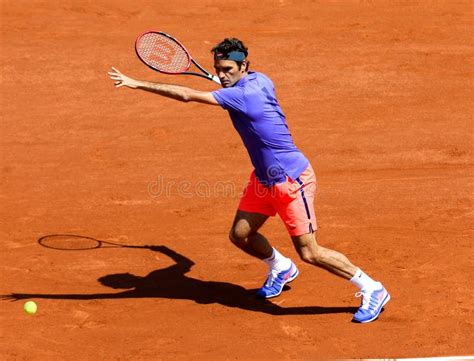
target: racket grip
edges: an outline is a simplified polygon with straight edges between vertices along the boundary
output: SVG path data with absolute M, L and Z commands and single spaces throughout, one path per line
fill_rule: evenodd
M 217 84 L 221 85 L 221 83 L 218 77 L 214 75 L 212 75 L 211 80 L 217 83 Z

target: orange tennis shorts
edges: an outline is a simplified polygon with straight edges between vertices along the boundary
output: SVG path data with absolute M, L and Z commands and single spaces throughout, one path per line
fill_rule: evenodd
M 261 214 L 269 216 L 274 216 L 278 213 L 291 236 L 296 236 L 314 232 L 317 228 L 316 218 L 314 211 L 314 198 L 316 190 L 316 178 L 312 167 L 309 164 L 306 169 L 299 177 L 294 180 L 287 177 L 286 181 L 281 183 L 276 184 L 270 187 L 262 185 L 255 176 L 255 172 L 252 172 L 249 182 L 244 190 L 238 209 L 242 211 Z

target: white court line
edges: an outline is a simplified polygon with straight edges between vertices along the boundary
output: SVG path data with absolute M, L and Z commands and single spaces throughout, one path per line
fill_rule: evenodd
M 421 360 L 426 361 L 438 361 L 445 360 L 449 361 L 450 360 L 474 360 L 474 356 L 453 356 L 451 357 L 448 356 L 444 357 L 439 357 L 419 358 L 402 358 L 396 359 L 394 360 L 407 361 L 417 361 Z
M 447 360 L 445 361 L 458 360 L 474 360 L 474 356 L 446 356 L 444 357 L 438 357 L 416 358 L 396 358 L 374 359 L 359 359 L 359 361 L 442 361 Z M 348 361 L 353 359 L 348 359 L 350 360 L 345 360 Z
M 429 361 L 434 360 L 432 361 L 441 360 L 474 360 L 474 356 L 455 356 L 453 357 L 442 357 L 424 358 L 420 359 L 422 360 Z M 416 359 L 404 359 L 402 360 L 410 361 L 421 360 L 418 358 L 414 358 Z

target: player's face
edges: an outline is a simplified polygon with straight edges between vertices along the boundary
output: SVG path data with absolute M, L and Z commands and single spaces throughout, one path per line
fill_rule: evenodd
M 245 61 L 240 68 L 238 66 L 236 62 L 232 60 L 215 60 L 214 66 L 216 73 L 220 80 L 223 87 L 225 88 L 233 86 L 236 83 L 243 77 L 248 73 L 244 70 L 246 66 Z

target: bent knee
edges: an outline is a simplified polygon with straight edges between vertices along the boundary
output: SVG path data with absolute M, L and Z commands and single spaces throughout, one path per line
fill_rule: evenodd
M 319 247 L 305 247 L 301 248 L 299 253 L 301 260 L 307 263 L 312 264 L 321 264 L 324 257 L 322 249 Z
M 241 245 L 245 244 L 247 239 L 249 235 L 249 232 L 242 228 L 238 227 L 233 227 L 230 231 L 229 233 L 229 237 L 230 241 L 236 245 Z

